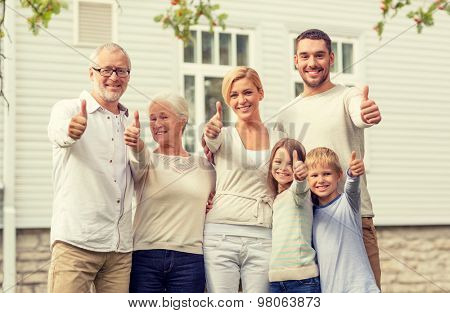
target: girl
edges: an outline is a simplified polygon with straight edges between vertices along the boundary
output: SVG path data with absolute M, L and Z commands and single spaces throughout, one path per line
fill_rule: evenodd
M 307 169 L 303 162 L 306 154 L 303 145 L 294 139 L 283 138 L 275 145 L 271 153 L 268 178 L 269 186 L 276 196 L 273 205 L 272 249 L 269 270 L 270 292 L 277 293 L 321 293 L 318 267 L 315 261 L 316 252 L 311 246 L 312 236 L 312 204 L 309 189 L 306 181 Z

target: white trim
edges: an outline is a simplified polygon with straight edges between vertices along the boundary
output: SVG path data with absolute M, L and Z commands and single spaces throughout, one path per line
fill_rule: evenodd
M 15 292 L 16 278 L 16 218 L 15 195 L 15 171 L 16 167 L 15 163 L 16 139 L 16 130 L 15 126 L 16 120 L 16 45 L 17 41 L 16 32 L 16 14 L 10 8 L 16 8 L 15 1 L 11 0 L 6 0 L 5 21 L 5 28 L 8 29 L 9 40 L 2 40 L 5 44 L 5 48 L 4 52 L 6 56 L 4 70 L 5 83 L 4 94 L 9 103 L 9 110 L 5 105 L 4 110 L 4 138 L 3 147 L 4 151 L 3 168 L 4 187 L 3 210 L 3 271 L 4 275 L 3 282 L 3 292 Z
M 219 36 L 219 32 L 214 32 L 213 49 L 213 62 L 219 64 L 220 66 L 220 49 Z M 217 45 L 217 49 L 216 47 Z
M 117 15 L 118 11 L 118 6 L 116 1 L 110 0 L 73 0 L 73 35 L 74 45 L 80 47 L 95 47 L 99 45 L 99 43 L 81 42 L 79 36 L 79 8 L 80 2 L 93 3 L 110 4 L 112 8 L 112 12 L 111 23 L 112 21 L 111 29 L 112 37 L 110 41 L 117 42 L 118 38 L 118 19 Z
M 450 216 L 428 216 L 424 215 L 410 216 L 405 215 L 399 216 L 384 216 L 377 215 L 376 208 L 375 206 L 375 211 L 374 224 L 377 226 L 398 226 L 396 227 L 411 226 L 417 227 L 426 226 L 448 226 L 450 223 Z
M 358 81 L 358 76 L 357 72 L 353 66 L 353 73 L 343 73 L 343 59 L 342 44 L 347 43 L 352 44 L 353 48 L 353 56 L 352 65 L 358 58 L 358 51 L 359 47 L 357 38 L 331 36 L 332 42 L 338 43 L 338 50 L 337 52 L 339 57 L 337 61 L 338 66 L 337 68 L 338 72 L 330 72 L 331 80 L 335 83 L 343 84 L 347 85 L 350 84 L 355 85 Z M 332 76 L 339 74 L 336 78 Z M 335 60 L 336 63 L 336 57 Z

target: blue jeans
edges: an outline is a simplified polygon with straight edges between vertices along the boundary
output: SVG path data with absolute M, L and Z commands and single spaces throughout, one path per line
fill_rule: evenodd
M 205 289 L 205 275 L 203 255 L 187 253 L 170 250 L 142 250 L 133 252 L 129 292 L 134 293 L 160 293 L 164 292 L 173 293 L 203 293 Z
M 302 280 L 292 280 L 277 282 L 270 282 L 269 292 L 272 293 L 321 293 L 320 281 L 319 277 L 313 277 L 315 278 L 310 278 Z

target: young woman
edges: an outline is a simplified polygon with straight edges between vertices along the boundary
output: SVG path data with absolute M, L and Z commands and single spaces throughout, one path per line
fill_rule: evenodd
M 264 97 L 263 87 L 256 71 L 247 67 L 237 67 L 225 75 L 222 86 L 222 96 L 237 118 L 237 124 L 223 128 L 221 103 L 217 103 L 217 112 L 205 126 L 204 137 L 208 148 L 214 155 L 217 175 L 216 192 L 213 202 L 213 208 L 207 213 L 204 235 L 204 247 L 207 287 L 208 292 L 238 292 L 240 280 L 243 292 L 268 292 L 268 273 L 271 245 L 272 207 L 272 195 L 266 184 L 270 147 L 282 137 L 282 133 L 270 130 L 263 124 L 260 114 L 260 102 Z

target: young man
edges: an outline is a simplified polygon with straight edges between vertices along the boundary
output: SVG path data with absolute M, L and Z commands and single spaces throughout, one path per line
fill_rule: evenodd
M 133 192 L 133 184 L 123 136 L 128 110 L 118 102 L 127 87 L 131 64 L 127 53 L 119 46 L 113 43 L 108 43 L 97 48 L 91 57 L 92 64 L 89 70 L 89 76 L 93 84 L 91 92 L 83 91 L 78 98 L 60 101 L 53 106 L 48 131 L 49 138 L 53 145 L 53 170 L 54 190 L 53 213 L 51 232 L 52 259 L 49 271 L 48 292 L 89 292 L 94 284 L 96 292 L 128 292 L 132 250 L 131 203 Z
M 364 154 L 364 129 L 380 122 L 381 118 L 380 111 L 374 101 L 368 99 L 368 87 L 364 88 L 362 92 L 357 89 L 333 84 L 330 80 L 330 68 L 334 62 L 334 54 L 331 49 L 331 40 L 327 34 L 317 29 L 310 29 L 299 35 L 296 40 L 297 44 L 294 59 L 295 65 L 304 83 L 304 92 L 286 106 L 281 109 L 277 117 L 277 122 L 288 135 L 301 141 L 308 151 L 319 146 L 327 147 L 335 151 L 341 161 L 349 159 L 352 151 L 356 151 L 357 155 L 363 160 Z M 365 175 L 361 179 L 361 207 L 364 242 L 373 272 L 379 288 L 381 273 L 379 259 L 379 253 L 375 229 L 373 225 L 373 212 Z M 339 182 L 339 192 L 343 191 L 345 176 Z M 342 167 L 347 168 L 343 162 Z

